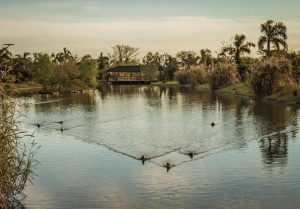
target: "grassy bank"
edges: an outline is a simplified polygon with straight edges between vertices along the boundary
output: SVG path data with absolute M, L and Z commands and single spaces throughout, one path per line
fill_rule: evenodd
M 39 84 L 34 82 L 29 82 L 25 83 L 18 84 L 12 83 L 0 83 L 0 88 L 5 90 L 6 91 L 14 91 L 22 93 L 31 92 L 36 92 L 42 89 L 43 88 L 42 85 Z
M 225 94 L 235 96 L 240 96 L 245 97 L 254 98 L 267 102 L 271 102 L 284 104 L 291 105 L 296 105 L 300 104 L 300 87 L 299 85 L 295 86 L 288 86 L 283 88 L 276 93 L 262 98 L 258 98 L 254 93 L 250 85 L 246 83 L 239 83 L 237 84 L 229 85 L 229 86 L 222 88 L 216 90 L 215 92 L 218 94 Z M 211 91 L 209 84 L 204 84 L 202 85 L 198 86 L 195 88 L 199 91 Z

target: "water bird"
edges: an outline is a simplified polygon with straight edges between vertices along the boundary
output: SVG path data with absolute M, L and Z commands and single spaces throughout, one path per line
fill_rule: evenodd
M 194 153 L 193 152 L 189 152 L 188 154 L 191 159 L 193 159 L 194 155 Z
M 141 159 L 143 166 L 144 164 L 147 159 L 143 154 L 142 157 L 141 156 L 140 161 Z
M 167 168 L 167 172 L 169 172 L 169 170 L 173 167 L 175 166 L 170 163 L 168 161 L 165 166 L 163 166 Z
M 68 129 L 65 129 L 62 127 L 59 129 L 61 132 L 62 133 L 66 130 Z
M 211 124 L 212 128 L 213 127 L 216 125 L 213 121 Z

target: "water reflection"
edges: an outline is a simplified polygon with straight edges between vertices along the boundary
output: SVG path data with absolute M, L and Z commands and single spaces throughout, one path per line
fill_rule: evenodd
M 295 166 L 295 174 L 300 170 L 295 152 L 291 160 L 292 142 L 297 142 L 298 130 L 298 112 L 296 108 L 264 103 L 246 99 L 200 92 L 187 88 L 165 88 L 146 86 L 104 86 L 97 93 L 89 95 L 74 95 L 66 97 L 46 97 L 36 96 L 25 99 L 33 105 L 25 109 L 27 113 L 26 123 L 29 130 L 37 127 L 30 124 L 45 121 L 38 131 L 45 152 L 41 158 L 44 167 L 38 172 L 40 181 L 36 187 L 32 187 L 27 206 L 32 209 L 39 202 L 46 201 L 50 208 L 161 208 L 177 208 L 181 207 L 194 208 L 230 208 L 238 206 L 242 208 L 279 208 L 282 198 L 299 194 L 296 186 L 300 186 L 295 175 L 290 175 L 291 180 L 278 181 L 278 175 L 273 181 L 264 172 L 287 168 L 291 164 Z M 292 192 L 287 194 L 279 193 L 280 188 L 288 183 L 297 185 L 288 187 Z M 279 196 L 274 200 L 266 200 L 270 193 Z M 261 203 L 267 203 L 267 207 L 260 207 Z M 62 126 L 66 131 L 58 131 Z M 88 147 L 85 151 L 82 144 Z
M 102 87 L 99 94 L 72 95 L 67 97 L 39 96 L 34 98 L 35 105 L 32 110 L 37 117 L 40 113 L 48 115 L 47 127 L 53 130 L 64 130 L 60 131 L 85 141 L 100 144 L 115 152 L 137 159 L 145 158 L 155 164 L 165 167 L 166 163 L 171 163 L 177 166 L 190 161 L 179 155 L 173 156 L 176 152 L 196 160 L 212 154 L 221 152 L 228 149 L 242 149 L 254 140 L 260 143 L 264 163 L 269 167 L 273 165 L 279 165 L 284 166 L 287 162 L 289 134 L 296 135 L 298 131 L 297 116 L 297 109 L 283 106 L 263 103 L 251 100 L 226 96 L 220 96 L 210 93 L 198 92 L 189 88 L 173 88 L 142 86 L 129 86 L 116 85 Z M 55 121 L 65 121 L 64 125 L 60 124 L 55 125 Z M 176 158 L 171 160 L 170 156 Z

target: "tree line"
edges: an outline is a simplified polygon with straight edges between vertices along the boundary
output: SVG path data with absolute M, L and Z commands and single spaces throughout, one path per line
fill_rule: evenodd
M 211 50 L 207 49 L 203 49 L 198 52 L 187 50 L 180 51 L 174 56 L 165 53 L 161 54 L 157 52 L 148 52 L 140 61 L 138 58 L 139 52 L 139 48 L 126 45 L 117 45 L 112 47 L 112 53 L 105 54 L 101 53 L 97 59 L 92 58 L 89 54 L 80 58 L 72 53 L 66 48 L 57 54 L 35 53 L 31 54 L 25 51 L 22 55 L 13 55 L 9 50 L 10 45 L 4 45 L 0 51 L 0 60 L 6 63 L 10 63 L 10 68 L 7 78 L 1 82 L 12 82 L 19 83 L 33 81 L 43 84 L 46 87 L 58 88 L 63 87 L 71 87 L 77 85 L 95 87 L 97 79 L 104 79 L 105 72 L 111 67 L 121 65 L 137 65 L 141 64 L 157 66 L 160 74 L 159 79 L 165 81 L 176 79 L 183 84 L 191 84 L 196 85 L 202 82 L 199 73 L 210 74 L 218 68 L 223 68 L 222 63 L 229 63 L 234 64 L 233 68 L 237 68 L 237 76 L 240 81 L 246 81 L 258 61 L 269 59 L 276 57 L 283 57 L 289 60 L 294 74 L 300 72 L 300 52 L 288 51 L 287 36 L 287 27 L 281 22 L 275 22 L 270 20 L 260 25 L 261 35 L 256 43 L 249 42 L 244 34 L 236 34 L 229 43 L 223 43 L 217 52 L 217 56 L 213 56 Z M 251 52 L 256 46 L 258 50 L 259 58 L 250 57 Z M 197 76 L 199 78 L 188 78 Z M 0 66 L 2 71 L 6 71 Z

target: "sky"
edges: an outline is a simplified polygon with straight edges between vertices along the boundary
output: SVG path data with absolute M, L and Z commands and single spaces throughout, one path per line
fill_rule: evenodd
M 294 0 L 283 1 L 279 0 L 171 0 L 42 0 L 0 0 L 0 44 L 7 43 L 14 43 L 15 45 L 12 49 L 13 53 L 34 52 L 44 52 L 48 53 L 61 51 L 64 46 L 79 56 L 90 54 L 96 58 L 101 52 L 107 53 L 111 51 L 111 47 L 117 44 L 125 44 L 140 48 L 140 56 L 144 55 L 149 51 L 157 51 L 161 53 L 168 53 L 174 55 L 181 50 L 193 50 L 198 52 L 203 48 L 208 48 L 215 52 L 221 47 L 221 43 L 229 41 L 235 34 L 245 34 L 249 41 L 256 43 L 260 35 L 259 25 L 269 19 L 283 22 L 288 28 L 288 38 L 289 49 L 300 51 L 300 0 Z

